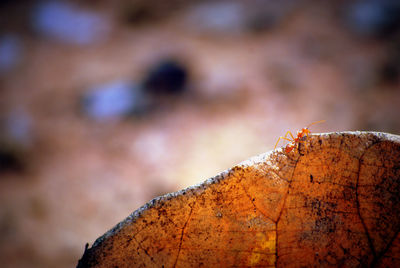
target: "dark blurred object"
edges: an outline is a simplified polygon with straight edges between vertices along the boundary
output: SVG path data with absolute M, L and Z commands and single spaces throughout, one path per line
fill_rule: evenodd
M 25 168 L 25 161 L 22 153 L 17 149 L 10 146 L 4 144 L 0 144 L 0 173 L 5 172 L 19 172 L 24 170 Z
M 28 153 L 33 144 L 33 135 L 31 117 L 21 109 L 13 111 L 1 120 L 0 149 L 0 172 L 9 171 L 23 171 L 25 168 L 27 163 Z
M 132 82 L 119 80 L 101 85 L 92 88 L 84 95 L 82 104 L 86 115 L 93 119 L 104 122 L 120 120 L 128 116 L 135 115 L 142 115 L 154 108 L 163 104 L 157 100 L 159 97 L 175 95 L 182 93 L 186 88 L 186 84 L 188 76 L 187 68 L 175 61 L 171 60 L 163 60 L 151 68 L 145 78 L 141 87 Z
M 36 1 L 24 0 L 0 0 L 0 33 L 17 33 L 22 36 L 30 34 L 30 16 L 32 7 Z
M 390 49 L 388 49 L 388 53 L 382 63 L 379 70 L 378 69 L 380 79 L 382 83 L 387 84 L 395 84 L 399 82 L 400 82 L 400 42 L 394 46 Z
M 20 62 L 22 55 L 22 44 L 20 40 L 17 36 L 10 34 L 6 35 L 0 36 L 0 74 L 6 73 L 7 72 L 11 70 Z
M 12 0 L 4 0 L 0 1 L 0 7 L 2 7 L 6 6 L 11 3 L 15 1 Z
M 86 114 L 90 117 L 98 121 L 108 121 L 119 120 L 127 116 L 134 114 L 140 114 L 145 112 L 149 104 L 148 99 L 139 87 L 132 82 L 122 81 L 115 81 L 109 83 L 97 86 L 91 89 L 83 98 L 83 107 Z
M 152 23 L 158 20 L 168 17 L 173 13 L 181 9 L 184 5 L 191 1 L 179 0 L 162 1 L 154 0 L 125 0 L 121 5 L 121 12 L 123 21 L 129 24 L 135 25 L 139 24 Z
M 143 83 L 144 90 L 148 93 L 156 95 L 165 95 L 178 94 L 184 92 L 186 88 L 186 84 L 188 79 L 188 71 L 186 67 L 180 63 L 176 61 L 172 60 L 163 60 L 154 66 L 150 69 L 148 74 Z
M 251 5 L 247 5 L 247 11 L 246 28 L 252 31 L 256 32 L 268 30 L 278 25 L 278 24 L 289 16 L 302 1 L 286 0 L 282 1 L 278 1 L 252 0 Z
M 48 2 L 41 2 L 33 9 L 32 24 L 35 30 L 41 35 L 63 42 L 72 44 L 83 45 L 99 41 L 104 40 L 110 28 L 109 22 L 102 16 L 94 12 L 86 11 L 68 2 L 56 1 L 52 1 Z
M 400 1 L 396 0 L 369 0 L 367 1 L 358 1 L 350 5 L 346 11 L 346 20 L 349 27 L 355 33 L 363 36 L 384 38 L 399 32 L 400 22 Z

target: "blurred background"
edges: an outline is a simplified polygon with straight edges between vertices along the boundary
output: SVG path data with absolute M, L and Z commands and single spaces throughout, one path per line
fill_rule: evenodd
M 282 0 L 215 1 L 177 0 L 55 1 L 1 0 L 0 5 L 0 262 L 3 267 L 74 267 L 84 251 L 84 243 L 90 243 L 132 212 L 156 196 L 175 191 L 200 182 L 250 157 L 273 149 L 278 138 L 288 130 L 295 131 L 315 121 L 325 119 L 327 123 L 312 125 L 311 132 L 366 130 L 400 133 L 400 2 L 395 0 L 341 1 Z

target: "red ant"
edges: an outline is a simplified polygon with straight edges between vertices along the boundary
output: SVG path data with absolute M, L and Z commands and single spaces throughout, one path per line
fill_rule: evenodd
M 300 131 L 297 131 L 297 137 L 295 138 L 290 131 L 287 131 L 285 135 L 286 136 L 283 136 L 279 137 L 278 141 L 277 141 L 274 149 L 276 149 L 277 146 L 280 140 L 283 139 L 291 142 L 285 148 L 285 152 L 288 153 L 292 151 L 295 147 L 297 143 L 300 143 L 302 138 L 309 135 L 311 133 L 309 129 L 309 127 L 315 124 L 325 122 L 325 120 L 321 120 L 312 123 L 306 127 L 301 129 Z M 289 133 L 291 137 L 291 139 L 287 137 L 288 135 Z

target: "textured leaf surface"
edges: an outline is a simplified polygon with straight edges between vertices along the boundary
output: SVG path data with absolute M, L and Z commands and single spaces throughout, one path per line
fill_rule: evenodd
M 273 151 L 248 160 L 199 185 L 152 200 L 97 240 L 91 248 L 87 249 L 77 267 L 233 267 L 257 266 L 262 267 L 357 266 L 400 267 L 400 137 L 384 133 L 362 132 L 344 132 L 340 133 L 317 134 L 310 136 L 294 150 L 287 154 L 282 150 Z

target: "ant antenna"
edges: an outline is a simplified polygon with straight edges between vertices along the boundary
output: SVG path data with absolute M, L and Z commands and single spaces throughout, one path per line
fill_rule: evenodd
M 311 126 L 315 124 L 322 123 L 326 121 L 327 120 L 319 120 L 321 121 L 317 121 L 310 124 L 306 127 L 307 129 Z

